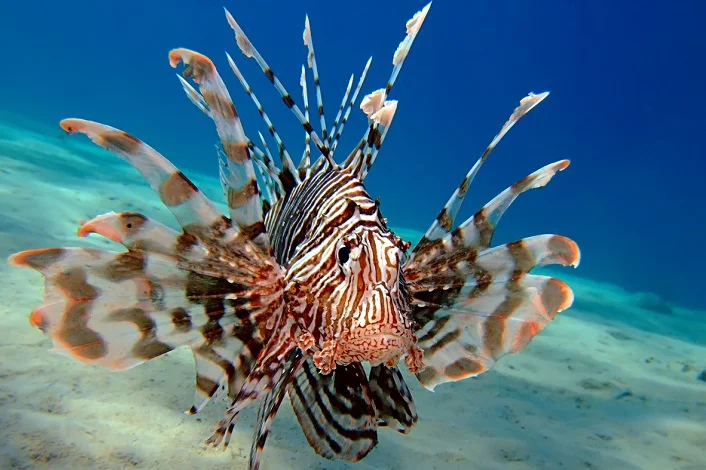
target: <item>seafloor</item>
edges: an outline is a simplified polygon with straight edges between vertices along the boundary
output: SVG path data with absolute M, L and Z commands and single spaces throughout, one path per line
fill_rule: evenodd
M 577 297 L 573 308 L 559 315 L 523 353 L 505 358 L 493 370 L 477 378 L 441 386 L 432 394 L 408 377 L 421 420 L 407 437 L 382 428 L 378 447 L 359 464 L 331 462 L 318 457 L 307 444 L 288 403 L 280 411 L 264 454 L 263 468 L 448 469 L 706 469 L 706 312 L 688 311 L 648 293 L 628 293 L 619 287 L 563 274 L 558 275 L 569 281 Z M 0 318 L 4 321 L 0 341 L 0 468 L 174 468 L 246 469 L 255 409 L 247 409 L 239 419 L 229 451 L 208 451 L 200 445 L 225 410 L 222 403 L 209 405 L 197 418 L 183 414 L 193 400 L 193 361 L 187 349 L 178 350 L 127 372 L 114 373 L 49 353 L 50 341 L 28 324 L 28 312 L 42 300 L 42 282 L 37 272 L 0 265 Z M 138 211 L 173 225 L 157 198 L 129 165 L 80 138 L 59 138 L 59 127 L 49 129 L 0 115 L 0 255 L 5 257 L 18 250 L 52 246 L 112 246 L 100 237 L 80 239 L 75 235 L 78 222 L 107 211 Z M 195 183 L 220 202 L 218 179 L 189 173 Z M 399 231 L 409 238 L 420 234 Z

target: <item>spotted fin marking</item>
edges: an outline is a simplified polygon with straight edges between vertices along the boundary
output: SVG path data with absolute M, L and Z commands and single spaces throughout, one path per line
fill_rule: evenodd
M 416 406 L 410 391 L 401 373 L 397 367 L 389 367 L 382 365 L 371 367 L 369 382 L 378 421 L 378 426 L 388 426 L 393 427 L 399 432 L 407 434 L 418 420 Z
M 577 265 L 580 257 L 577 245 L 567 238 L 554 235 L 539 235 L 480 252 L 475 260 L 467 263 L 464 259 L 448 273 L 444 272 L 419 277 L 419 282 L 410 282 L 413 308 L 412 316 L 422 327 L 418 333 L 419 345 L 424 351 L 424 369 L 417 377 L 426 388 L 432 389 L 439 383 L 458 380 L 484 372 L 503 355 L 519 351 L 559 313 L 572 305 L 573 293 L 567 285 L 556 279 L 528 274 L 532 268 L 552 264 Z
M 535 94 L 531 93 L 520 101 L 520 105 L 514 110 L 512 114 L 464 178 L 460 185 L 454 192 L 441 211 L 434 222 L 429 228 L 422 239 L 415 248 L 415 252 L 425 246 L 430 242 L 437 240 L 443 237 L 452 230 L 456 216 L 461 207 L 470 185 L 483 164 L 497 145 L 512 127 L 523 117 L 548 96 L 548 91 L 540 94 Z
M 131 367 L 182 345 L 189 345 L 196 356 L 197 376 L 196 400 L 191 412 L 198 411 L 218 390 L 227 389 L 230 396 L 237 396 L 266 337 L 268 322 L 281 311 L 283 273 L 274 258 L 256 247 L 244 233 L 235 228 L 193 184 L 165 158 L 146 144 L 120 130 L 90 121 L 67 119 L 60 124 L 69 133 L 84 133 L 95 142 L 126 160 L 142 174 L 175 216 L 184 230 L 181 234 L 138 213 L 104 214 L 82 224 L 78 235 L 99 234 L 124 245 L 129 251 L 125 253 L 91 250 L 53 248 L 19 253 L 10 257 L 10 263 L 36 269 L 45 276 L 45 302 L 32 313 L 32 323 L 45 332 L 76 359 L 96 363 L 115 370 Z
M 119 213 L 110 212 L 83 223 L 77 234 L 82 237 L 95 233 L 120 243 L 138 257 L 149 256 L 150 266 L 161 266 L 159 274 L 171 268 L 187 279 L 179 284 L 170 274 L 163 283 L 170 288 L 170 295 L 176 300 L 183 296 L 188 304 L 171 309 L 172 321 L 178 325 L 180 331 L 188 331 L 192 325 L 195 332 L 201 327 L 201 334 L 209 339 L 206 343 L 196 341 L 189 343 L 196 360 L 196 400 L 189 413 L 196 413 L 206 405 L 216 393 L 227 391 L 232 394 L 239 390 L 261 346 L 261 341 L 255 336 L 246 334 L 253 329 L 250 319 L 233 317 L 217 319 L 219 315 L 234 315 L 236 310 L 217 300 L 235 296 L 239 289 L 234 285 L 178 269 L 177 265 L 186 260 L 190 263 L 204 263 L 207 252 L 199 242 L 182 247 L 181 237 L 177 232 L 138 213 Z M 117 309 L 117 303 L 125 301 L 122 296 L 117 301 L 111 296 L 120 295 L 119 291 L 111 290 L 103 307 Z M 159 294 L 160 284 L 155 284 L 156 278 L 150 276 L 145 285 Z M 103 313 L 91 311 L 91 322 L 101 318 Z M 206 314 L 209 320 L 202 320 L 200 325 L 195 323 L 198 316 Z M 129 337 L 114 338 L 109 334 L 108 339 L 118 341 L 130 341 Z M 46 294 L 52 295 L 52 284 L 47 280 Z M 41 315 L 48 318 L 56 318 L 56 311 L 53 316 Z M 201 300 L 204 296 L 210 299 L 205 302 Z M 224 332 L 229 333 L 225 338 L 221 336 Z M 80 263 L 80 257 L 74 261 Z M 212 345 L 209 340 L 216 340 Z M 60 309 L 60 305 L 53 306 Z
M 227 200 L 231 220 L 258 246 L 262 247 L 265 251 L 269 251 L 269 241 L 264 225 L 259 190 L 247 139 L 237 112 L 228 91 L 215 66 L 209 58 L 189 49 L 180 48 L 170 51 L 169 60 L 172 67 L 176 67 L 183 62 L 186 67 L 183 73 L 185 77 L 191 77 L 200 87 L 200 95 L 196 96 L 188 89 L 187 94 L 194 102 L 208 105 L 208 114 L 214 122 L 224 151 L 227 157 L 227 181 L 228 185 Z
M 420 337 L 418 345 L 424 350 L 424 369 L 417 375 L 422 385 L 431 390 L 441 383 L 459 380 L 481 374 L 493 366 L 495 362 L 505 355 L 519 352 L 560 312 L 571 306 L 573 299 L 572 291 L 565 283 L 553 278 L 524 274 L 522 278 L 484 285 L 476 285 L 476 290 L 462 296 L 451 306 L 429 303 L 425 305 L 442 307 L 437 317 L 428 323 L 419 333 Z
M 262 399 L 258 410 L 257 423 L 255 427 L 255 435 L 252 443 L 249 466 L 249 470 L 255 470 L 259 469 L 262 453 L 276 414 L 287 390 L 287 386 L 291 383 L 295 376 L 303 361 L 302 351 L 296 348 L 291 351 L 285 366 L 285 372 L 282 379 L 277 382 L 271 390 Z
M 421 383 L 430 390 L 440 383 L 458 380 L 484 372 L 503 355 L 520 351 L 559 312 L 569 307 L 574 299 L 571 289 L 559 280 L 527 275 L 535 267 L 553 264 L 577 267 L 580 257 L 579 249 L 571 239 L 554 235 L 543 235 L 531 237 L 494 248 L 489 248 L 495 228 L 501 217 L 518 195 L 527 190 L 544 186 L 555 174 L 568 166 L 569 161 L 561 161 L 546 166 L 519 181 L 501 193 L 459 227 L 439 240 L 427 243 L 416 252 L 416 256 L 405 263 L 404 272 L 412 298 L 414 320 L 422 328 L 418 333 L 420 346 L 424 351 L 425 368 L 418 376 Z
M 237 319 L 226 310 L 204 309 L 204 298 L 228 293 L 212 288 L 207 292 L 187 292 L 194 275 L 156 257 L 134 252 L 120 253 L 103 250 L 76 248 L 52 248 L 20 252 L 9 258 L 10 265 L 34 268 L 45 277 L 44 303 L 32 311 L 30 323 L 51 338 L 57 352 L 65 353 L 79 361 L 102 366 L 115 371 L 126 370 L 184 345 L 190 346 L 197 359 L 197 382 L 195 409 L 204 406 L 216 391 L 208 385 L 222 382 L 227 386 L 236 381 L 237 374 L 230 364 L 199 362 L 200 351 L 207 350 L 219 351 L 233 357 L 243 349 L 244 344 L 231 334 L 238 326 Z M 229 287 L 221 284 L 221 290 Z
M 373 449 L 378 441 L 373 396 L 363 368 L 360 363 L 354 363 L 347 366 L 338 365 L 330 374 L 324 375 L 320 374 L 312 359 L 307 359 L 298 372 L 294 381 L 288 388 L 290 399 L 295 413 L 309 443 L 316 453 L 328 459 L 338 458 L 353 461 L 359 461 Z
M 8 258 L 11 265 L 31 268 L 45 276 L 45 302 L 33 311 L 30 318 L 31 324 L 52 338 L 56 351 L 67 353 L 79 361 L 98 365 L 114 370 L 125 370 L 165 353 L 181 344 L 190 344 L 205 340 L 198 328 L 206 323 L 207 317 L 190 314 L 196 305 L 184 300 L 183 292 L 188 276 L 166 262 L 137 253 L 124 253 L 84 248 L 49 248 L 20 252 Z
M 115 128 L 95 122 L 79 119 L 65 119 L 59 124 L 68 134 L 83 133 L 98 145 L 112 152 L 129 163 L 140 172 L 150 185 L 158 194 L 163 203 L 175 216 L 181 227 L 186 228 L 196 226 L 209 227 L 223 217 L 211 201 L 207 199 L 189 179 L 164 157 L 150 146 L 127 133 Z

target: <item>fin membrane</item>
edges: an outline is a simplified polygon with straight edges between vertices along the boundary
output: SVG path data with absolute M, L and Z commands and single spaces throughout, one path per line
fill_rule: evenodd
M 358 461 L 364 457 L 374 448 L 378 441 L 377 436 L 375 410 L 372 393 L 362 365 L 357 362 L 344 367 L 339 365 L 329 374 L 321 375 L 310 357 L 303 364 L 292 383 L 288 388 L 290 399 L 295 413 L 309 443 L 318 454 L 328 459 L 340 458 L 350 461 Z
M 560 161 L 545 167 L 524 178 L 502 192 L 455 230 L 436 240 L 423 239 L 402 269 L 413 301 L 412 317 L 418 325 L 419 346 L 424 350 L 424 369 L 417 376 L 425 388 L 432 389 L 439 384 L 477 375 L 487 370 L 503 355 L 519 351 L 555 317 L 556 313 L 570 307 L 573 301 L 573 292 L 563 281 L 527 274 L 535 267 L 553 264 L 577 266 L 580 258 L 579 248 L 571 239 L 555 235 L 543 235 L 527 238 L 494 248 L 489 248 L 495 228 L 501 217 L 516 198 L 526 190 L 544 186 L 555 174 L 568 166 L 568 161 Z
M 399 432 L 407 434 L 418 420 L 416 408 L 412 395 L 398 367 L 388 367 L 384 365 L 371 367 L 369 383 L 372 394 L 379 426 L 388 426 L 393 427 Z
M 259 469 L 262 453 L 276 414 L 287 390 L 287 386 L 291 383 L 304 360 L 303 354 L 300 349 L 294 348 L 289 354 L 285 367 L 285 372 L 282 379 L 277 382 L 270 391 L 265 394 L 261 401 L 258 411 L 257 421 L 254 438 L 252 443 L 249 466 L 249 470 L 255 470 Z

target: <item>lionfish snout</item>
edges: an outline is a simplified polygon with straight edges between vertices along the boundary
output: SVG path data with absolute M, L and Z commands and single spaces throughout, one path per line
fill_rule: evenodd
M 346 355 L 360 362 L 366 361 L 373 365 L 383 364 L 394 365 L 397 361 L 412 345 L 414 336 L 406 318 L 406 312 L 400 307 L 399 303 L 397 288 L 391 289 L 386 282 L 378 282 L 368 291 L 353 313 L 353 319 L 342 349 L 345 350 Z

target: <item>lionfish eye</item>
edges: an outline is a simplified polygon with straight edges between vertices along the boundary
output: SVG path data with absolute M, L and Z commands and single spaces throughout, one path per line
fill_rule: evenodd
M 338 257 L 339 263 L 344 264 L 349 260 L 350 256 L 350 248 L 345 246 L 342 246 L 338 251 Z

